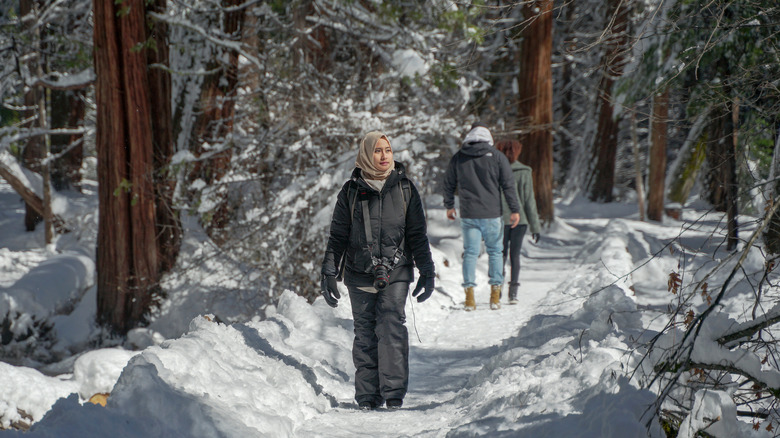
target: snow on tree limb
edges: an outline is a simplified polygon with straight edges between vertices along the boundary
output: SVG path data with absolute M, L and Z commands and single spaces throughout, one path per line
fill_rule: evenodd
M 227 36 L 223 38 L 213 35 L 213 32 L 210 32 L 188 20 L 180 19 L 157 13 L 149 12 L 148 15 L 153 18 L 161 21 L 173 26 L 179 26 L 193 31 L 203 36 L 209 41 L 224 48 L 235 51 L 257 67 L 259 70 L 263 70 L 263 66 L 259 58 L 250 54 L 244 49 L 244 45 L 239 41 L 230 40 Z
M 0 149 L 0 177 L 4 178 L 12 187 L 25 201 L 29 205 L 38 213 L 42 215 L 44 210 L 42 197 L 38 194 L 43 191 L 39 180 L 36 185 L 29 174 L 29 171 L 25 171 L 7 149 Z M 57 215 L 53 215 L 52 221 L 56 230 L 61 233 L 68 232 L 63 219 Z
M 731 348 L 739 341 L 748 339 L 757 332 L 777 323 L 780 322 L 780 305 L 776 305 L 761 317 L 738 325 L 728 332 L 724 334 L 716 341 L 721 345 Z
M 30 86 L 40 86 L 51 89 L 60 90 L 73 90 L 85 88 L 94 84 L 96 78 L 93 68 L 88 68 L 78 73 L 69 75 L 64 75 L 58 72 L 50 72 L 47 78 L 39 77 L 31 78 Z

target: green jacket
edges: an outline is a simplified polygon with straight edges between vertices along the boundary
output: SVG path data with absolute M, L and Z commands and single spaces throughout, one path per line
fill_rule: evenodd
M 540 225 L 534 195 L 532 177 L 532 169 L 528 166 L 516 161 L 510 164 L 511 166 L 516 183 L 517 194 L 520 205 L 520 220 L 519 224 L 526 224 L 529 226 L 528 230 L 531 234 L 540 233 Z M 503 220 L 505 224 L 511 224 L 509 207 L 502 195 Z

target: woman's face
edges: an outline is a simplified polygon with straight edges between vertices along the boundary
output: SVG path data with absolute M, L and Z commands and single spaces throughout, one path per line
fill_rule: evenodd
M 387 171 L 391 166 L 393 162 L 393 154 L 392 149 L 388 141 L 384 138 L 380 138 L 374 146 L 373 160 L 375 167 L 382 172 Z

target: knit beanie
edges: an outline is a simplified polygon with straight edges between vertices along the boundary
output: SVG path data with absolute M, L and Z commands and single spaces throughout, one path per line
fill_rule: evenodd
M 373 131 L 366 134 L 361 143 L 356 160 L 355 166 L 361 169 L 363 178 L 367 179 L 380 180 L 386 179 L 395 168 L 395 161 L 392 162 L 390 168 L 385 171 L 379 171 L 375 165 L 373 159 L 374 149 L 378 141 L 383 138 L 390 144 L 389 140 L 385 134 L 379 131 Z

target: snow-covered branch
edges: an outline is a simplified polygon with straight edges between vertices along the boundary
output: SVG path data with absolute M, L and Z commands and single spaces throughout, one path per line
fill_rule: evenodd
M 733 347 L 736 342 L 749 338 L 758 332 L 779 322 L 780 322 L 780 305 L 774 307 L 768 312 L 760 318 L 737 325 L 717 339 L 718 344 L 728 347 Z
M 85 88 L 94 84 L 96 77 L 93 68 L 88 68 L 78 73 L 68 75 L 57 72 L 53 72 L 49 74 L 51 78 L 36 77 L 31 79 L 29 86 L 42 86 L 50 89 L 63 90 L 72 90 Z
M 0 176 L 8 182 L 12 187 L 25 201 L 29 205 L 39 214 L 43 216 L 44 210 L 42 197 L 37 194 L 42 192 L 41 181 L 39 181 L 36 187 L 27 171 L 22 168 L 13 156 L 9 153 L 7 149 L 0 149 Z M 55 228 L 58 232 L 63 233 L 68 231 L 62 218 L 53 214 L 52 217 L 52 222 Z
M 202 27 L 195 24 L 188 20 L 176 17 L 172 17 L 164 14 L 150 12 L 149 16 L 172 26 L 179 26 L 193 31 L 202 36 L 215 45 L 234 51 L 245 58 L 261 71 L 264 69 L 260 58 L 249 53 L 241 42 L 215 36 L 213 33 L 208 31 Z

